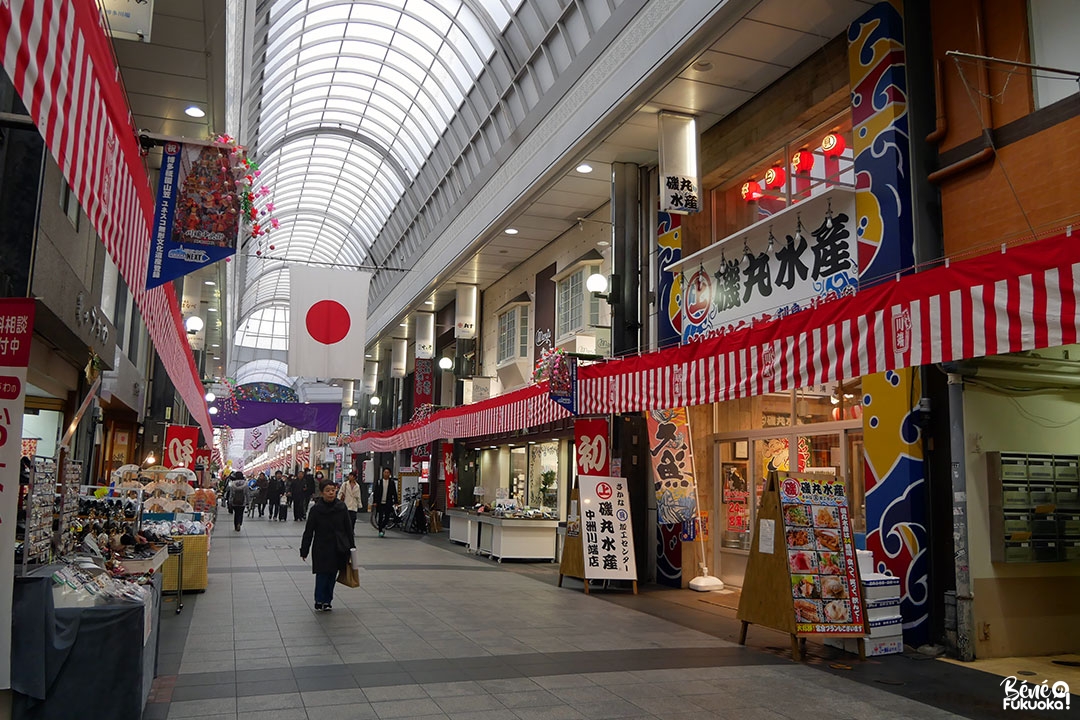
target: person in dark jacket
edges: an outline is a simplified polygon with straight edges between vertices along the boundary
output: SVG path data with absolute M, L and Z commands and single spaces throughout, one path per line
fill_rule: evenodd
M 346 507 L 337 497 L 337 486 L 331 481 L 326 481 L 320 488 L 320 495 L 309 515 L 303 535 L 300 550 L 301 559 L 306 561 L 310 550 L 312 557 L 312 571 L 315 576 L 315 610 L 331 611 L 337 575 L 346 565 L 350 558 L 350 550 L 356 546 L 352 527 Z
M 228 487 L 229 491 L 229 505 L 233 518 L 235 531 L 239 533 L 244 517 L 245 507 L 248 502 L 250 494 L 247 481 L 244 477 L 242 472 L 238 471 L 232 474 L 230 483 Z
M 319 487 L 317 480 L 309 468 L 305 468 L 303 480 L 304 510 L 305 516 L 312 500 Z
M 258 510 L 260 519 L 264 516 L 268 500 L 269 480 L 266 473 L 260 473 L 257 480 L 256 485 L 254 503 Z
M 293 506 L 294 521 L 300 521 L 306 519 L 306 509 L 307 505 L 304 495 L 304 477 L 300 472 L 294 477 L 290 484 L 290 490 Z
M 282 485 L 281 476 L 281 472 L 279 469 L 266 485 L 266 504 L 270 506 L 270 520 L 278 520 L 278 505 L 281 501 L 281 492 L 285 489 Z
M 376 517 L 379 536 L 384 537 L 385 529 L 395 505 L 399 502 L 397 483 L 392 476 L 389 468 L 383 468 L 381 478 L 374 483 L 372 491 L 372 500 Z

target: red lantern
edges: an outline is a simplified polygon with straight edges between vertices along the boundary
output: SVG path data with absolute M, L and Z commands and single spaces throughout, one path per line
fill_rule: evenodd
M 794 173 L 799 174 L 808 174 L 812 170 L 814 163 L 814 154 L 807 150 L 800 150 L 793 155 L 791 165 Z
M 846 148 L 846 142 L 842 134 L 836 133 L 830 133 L 823 138 L 821 145 L 823 151 L 826 158 L 833 159 L 840 157 Z
M 740 191 L 742 199 L 748 203 L 756 201 L 763 196 L 760 184 L 752 180 L 744 183 Z
M 784 185 L 786 178 L 786 174 L 783 168 L 779 166 L 772 166 L 764 173 L 765 187 L 768 189 L 779 189 Z

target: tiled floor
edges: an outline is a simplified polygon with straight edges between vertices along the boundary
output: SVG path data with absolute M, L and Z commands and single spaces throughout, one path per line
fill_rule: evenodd
M 363 563 L 360 589 L 337 588 L 332 613 L 313 612 L 313 577 L 298 555 L 300 523 L 247 519 L 240 534 L 223 522 L 212 539 L 209 590 L 186 598 L 182 615 L 163 614 L 158 683 L 143 719 L 215 718 L 272 720 L 358 718 L 546 719 L 571 718 L 682 718 L 727 717 L 754 720 L 806 718 L 809 698 L 831 718 L 953 718 L 937 708 L 770 653 L 751 649 L 598 596 L 552 586 L 540 570 L 500 566 L 460 554 L 438 538 L 423 539 L 392 533 L 377 539 L 362 514 L 356 530 Z

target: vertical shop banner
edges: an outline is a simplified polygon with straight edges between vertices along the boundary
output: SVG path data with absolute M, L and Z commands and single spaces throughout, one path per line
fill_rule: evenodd
M 29 360 L 35 310 L 34 299 L 0 299 L 0 548 L 5 549 L 0 555 L 0 618 L 8 619 L 0 624 L 0 689 L 10 689 L 11 625 L 16 520 L 20 490 L 20 460 L 26 378 L 26 370 Z
M 687 277 L 683 293 L 683 341 L 713 337 L 790 315 L 835 299 L 856 294 L 859 280 L 855 220 L 855 194 L 846 188 L 833 188 L 822 194 L 760 221 L 740 232 L 718 252 L 710 252 L 695 268 L 685 267 Z
M 442 443 L 440 450 L 443 474 L 445 482 L 446 502 L 447 509 L 453 508 L 457 506 L 458 492 L 458 475 L 457 468 L 454 458 L 454 447 L 452 443 Z
M 152 289 L 235 254 L 240 220 L 240 195 L 237 191 L 229 151 L 215 146 L 187 145 L 170 141 L 164 145 L 156 202 L 146 289 Z
M 195 451 L 193 460 L 195 468 L 208 469 L 211 462 L 211 449 L 207 448 L 200 448 Z
M 780 481 L 780 493 L 787 561 L 789 568 L 797 633 L 860 636 L 864 635 L 864 615 L 856 564 L 856 559 L 844 481 L 832 475 L 790 475 Z
M 582 544 L 586 579 L 637 580 L 632 527 L 630 516 L 630 500 L 626 481 L 621 478 L 598 476 L 579 476 L 578 481 L 580 496 L 580 514 L 582 530 Z
M 339 485 L 342 483 L 344 476 L 344 459 L 345 457 L 344 448 L 340 447 L 333 447 L 334 469 L 334 482 Z
M 533 343 L 534 351 L 533 358 L 539 358 L 545 350 L 554 350 L 556 284 L 553 280 L 557 270 L 557 263 L 553 263 L 540 271 L 535 276 L 533 312 L 534 316 L 534 332 Z
M 563 356 L 562 363 L 553 363 L 549 384 L 549 398 L 572 414 L 576 414 L 577 408 L 577 391 L 578 387 L 577 358 Z
M 680 260 L 682 256 L 681 245 L 681 215 L 659 211 L 657 231 L 657 267 L 658 271 L 657 292 L 657 339 L 658 347 L 663 348 L 678 344 L 682 337 L 682 291 L 681 272 L 675 272 L 665 269 L 670 265 Z
M 192 468 L 194 461 L 194 457 L 198 442 L 199 427 L 193 426 L 169 425 L 166 430 L 165 439 L 165 446 L 163 454 L 163 464 L 170 469 L 180 467 Z
M 430 406 L 433 401 L 434 360 L 430 358 L 423 358 L 417 357 L 414 362 L 414 381 L 413 386 L 414 390 L 413 407 L 415 412 L 419 411 L 423 406 Z M 423 461 L 430 461 L 431 455 L 431 443 L 426 443 L 413 448 L 411 459 L 413 466 L 420 468 Z
M 268 433 L 268 426 L 264 425 L 246 430 L 246 449 L 252 452 L 259 453 L 266 449 L 266 440 Z
M 651 460 L 654 471 L 654 484 L 657 503 L 657 517 L 659 523 L 669 525 L 692 521 L 696 514 L 695 477 L 688 419 L 686 408 L 681 407 L 673 409 L 650 411 L 646 413 L 649 435 Z
M 578 419 L 574 421 L 576 475 L 607 476 L 611 475 L 610 448 L 610 433 L 609 422 L 605 417 L 596 419 Z
M 698 153 L 699 136 L 696 127 L 696 117 L 663 111 L 658 114 L 660 200 L 661 211 L 687 214 L 701 211 Z

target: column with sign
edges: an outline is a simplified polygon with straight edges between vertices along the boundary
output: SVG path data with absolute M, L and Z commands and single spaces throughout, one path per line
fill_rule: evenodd
M 29 359 L 35 309 L 35 300 L 20 298 L 16 299 L 0 299 L 0 548 L 8 548 L 0 556 L 0 617 L 11 618 L 14 569 L 14 553 L 9 550 L 15 546 L 16 519 L 20 489 L 19 475 L 26 374 Z M 11 624 L 0 622 L 0 689 L 10 689 Z

